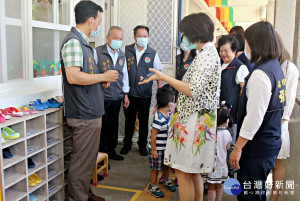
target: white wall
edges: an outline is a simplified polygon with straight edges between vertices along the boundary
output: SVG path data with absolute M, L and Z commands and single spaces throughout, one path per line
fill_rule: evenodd
M 61 76 L 51 76 L 47 77 L 35 78 L 32 80 L 5 83 L 1 84 L 0 95 L 0 108 L 15 107 L 19 107 L 29 103 L 31 101 L 35 101 L 36 99 L 40 99 L 45 102 L 49 98 L 62 95 L 61 85 Z
M 260 12 L 260 7 L 233 7 L 233 19 L 234 21 L 245 22 L 256 22 L 260 20 L 261 19 Z
M 199 6 L 193 1 L 195 0 L 189 0 L 189 3 L 188 14 L 196 13 L 201 12 L 201 10 Z
M 296 4 L 296 0 L 276 0 L 276 2 L 275 7 L 276 5 L 275 14 L 275 29 L 281 36 L 283 40 L 285 47 L 292 56 L 293 54 L 294 38 L 295 24 Z
M 292 115 L 290 119 L 289 125 L 290 139 L 291 145 L 290 154 L 291 154 L 289 159 L 284 161 L 285 166 L 286 170 L 286 180 L 294 180 L 295 182 L 295 196 L 292 197 L 291 195 L 285 196 L 281 196 L 279 200 L 284 201 L 290 200 L 291 201 L 295 201 L 300 199 L 300 170 L 299 172 L 300 166 L 299 154 L 300 130 L 300 105 L 296 103 L 295 104 Z
M 273 25 L 274 25 L 275 15 L 275 1 L 272 1 L 268 3 L 267 8 L 267 21 L 268 21 Z

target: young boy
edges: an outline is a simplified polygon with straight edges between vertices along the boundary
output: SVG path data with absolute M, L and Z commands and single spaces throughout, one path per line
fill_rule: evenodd
M 166 85 L 159 89 L 157 93 L 157 104 L 158 108 L 154 116 L 152 125 L 151 136 L 148 145 L 149 151 L 148 153 L 151 171 L 150 178 L 151 183 L 148 188 L 148 192 L 152 195 L 156 197 L 163 197 L 164 193 L 160 190 L 157 184 L 157 179 L 159 171 L 162 170 L 163 174 L 164 181 L 162 181 L 163 185 L 167 190 L 172 192 L 176 190 L 176 188 L 172 182 L 169 178 L 169 167 L 164 165 L 163 166 L 164 153 L 166 146 L 167 139 L 170 120 L 168 113 L 172 110 L 174 98 L 174 93 L 170 86 Z

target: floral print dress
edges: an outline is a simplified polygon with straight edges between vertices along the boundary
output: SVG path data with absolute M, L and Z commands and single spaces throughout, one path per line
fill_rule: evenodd
M 216 137 L 216 113 L 219 102 L 220 82 L 221 69 L 219 57 L 214 45 L 210 41 L 204 45 L 195 58 L 190 67 L 181 81 L 189 83 L 193 99 L 179 92 L 178 104 L 176 109 L 177 111 L 171 118 L 170 126 L 165 153 L 164 164 L 187 173 L 208 173 L 212 171 L 215 165 Z

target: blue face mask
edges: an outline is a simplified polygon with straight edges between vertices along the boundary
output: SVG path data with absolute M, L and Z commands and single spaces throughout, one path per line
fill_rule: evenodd
M 111 40 L 111 45 L 110 43 L 111 48 L 115 50 L 119 49 L 122 45 L 123 41 L 117 40 Z
M 98 26 L 96 31 L 92 30 L 90 36 L 90 37 L 94 37 L 98 35 L 100 32 L 101 25 L 100 27 L 100 25 Z M 94 19 L 95 23 L 96 23 L 96 22 Z
M 182 41 L 185 47 L 191 50 L 194 49 L 198 48 L 197 47 L 197 43 L 191 44 L 185 36 L 184 36 Z
M 140 47 L 144 47 L 147 46 L 149 38 L 137 38 L 137 43 Z

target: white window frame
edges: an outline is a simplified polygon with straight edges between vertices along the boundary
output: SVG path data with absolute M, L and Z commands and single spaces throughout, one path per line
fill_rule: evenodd
M 0 14 L 1 30 L 0 34 L 1 46 L 1 61 L 0 82 L 1 84 L 20 81 L 21 80 L 16 79 L 12 80 L 8 80 L 7 75 L 7 65 L 6 42 L 6 25 L 18 26 L 22 26 L 22 39 L 23 73 L 23 80 L 33 80 L 33 72 L 32 68 L 33 60 L 33 49 L 32 44 L 33 40 L 32 35 L 32 28 L 40 28 L 61 31 L 69 31 L 74 23 L 74 11 L 73 13 L 74 5 L 74 0 L 70 0 L 70 25 L 66 25 L 58 24 L 59 20 L 58 4 L 58 0 L 53 0 L 54 23 L 32 20 L 32 0 L 25 1 L 21 1 L 21 19 L 10 18 L 5 16 L 5 0 L 0 0 Z M 59 55 L 59 47 L 56 47 L 57 51 Z M 48 77 L 44 77 L 45 79 Z
M 54 23 L 43 22 L 39 21 L 32 20 L 32 0 L 21 1 L 21 19 L 9 18 L 5 16 L 5 0 L 0 0 L 0 23 L 1 28 L 0 35 L 1 44 L 0 57 L 1 58 L 0 63 L 0 96 L 11 100 L 16 97 L 20 97 L 28 95 L 35 93 L 41 93 L 61 89 L 61 75 L 41 77 L 34 78 L 32 66 L 33 66 L 33 44 L 32 46 L 33 39 L 32 32 L 33 28 L 39 28 L 62 31 L 70 31 L 71 27 L 75 25 L 74 8 L 75 2 L 78 2 L 78 0 L 70 0 L 70 25 L 54 24 L 59 22 L 58 0 L 53 0 L 53 8 L 56 13 L 54 13 Z M 8 80 L 7 71 L 7 64 L 6 41 L 6 25 L 22 26 L 22 46 L 23 68 L 23 79 Z M 59 55 L 60 44 L 56 44 L 57 52 L 54 53 Z M 0 109 L 2 106 L 3 101 L 0 101 Z

